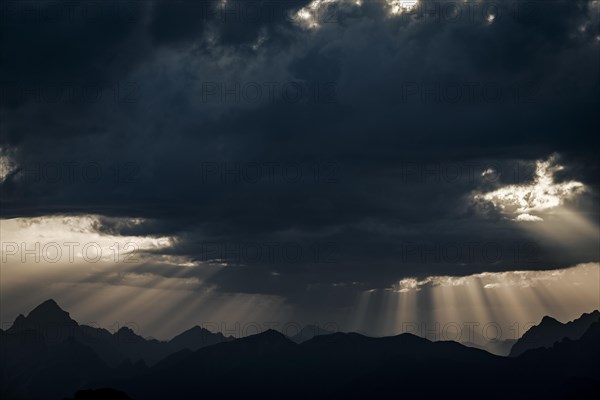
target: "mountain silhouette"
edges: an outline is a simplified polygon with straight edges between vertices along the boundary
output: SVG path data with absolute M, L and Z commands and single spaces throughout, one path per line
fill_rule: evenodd
M 545 316 L 541 321 L 539 325 L 534 326 L 527 331 L 523 335 L 512 347 L 509 355 L 513 357 L 520 355 L 528 350 L 543 347 L 550 347 L 564 338 L 575 339 L 579 339 L 588 329 L 593 323 L 600 320 L 600 311 L 596 310 L 590 313 L 584 313 L 579 318 L 564 324 L 549 316 Z
M 9 329 L 0 332 L 0 376 L 3 382 L 0 392 L 2 398 L 64 398 L 82 385 L 98 380 L 106 380 L 113 376 L 128 377 L 138 375 L 148 369 L 147 365 L 152 365 L 170 355 L 181 351 L 186 348 L 196 349 L 225 340 L 232 340 L 204 329 L 201 340 L 188 334 L 185 341 L 163 342 L 154 339 L 148 340 L 138 335 L 128 327 L 123 327 L 113 334 L 105 329 L 79 324 L 53 300 L 49 299 L 37 306 L 25 316 L 20 314 Z M 71 373 L 70 384 L 64 383 L 61 376 L 66 373 Z M 67 365 L 55 365 L 59 360 L 70 361 Z M 60 379 L 53 374 L 61 374 Z M 74 370 L 69 368 L 77 366 Z
M 57 303 L 52 298 L 45 301 L 33 309 L 26 317 L 21 314 L 17 317 L 12 326 L 6 332 L 13 333 L 29 330 L 44 330 L 46 335 L 53 333 L 60 333 L 60 330 L 69 330 L 78 327 L 78 323 L 74 320 L 70 318 L 70 314 L 59 307 Z M 55 332 L 48 332 L 52 330 Z
M 11 327 L 3 333 L 13 335 L 13 343 L 17 337 L 23 340 L 44 342 L 48 346 L 58 345 L 70 337 L 75 338 L 81 343 L 92 348 L 103 360 L 108 366 L 115 367 L 121 365 L 124 361 L 129 360 L 133 363 L 141 361 L 149 365 L 153 365 L 167 356 L 185 349 L 193 350 L 232 339 L 231 337 L 227 338 L 220 333 L 213 333 L 203 328 L 195 327 L 175 337 L 167 342 L 154 339 L 147 339 L 137 334 L 129 327 L 122 327 L 113 333 L 105 329 L 79 324 L 71 318 L 69 313 L 60 308 L 56 301 L 49 299 L 34 308 L 26 317 L 22 314 L 18 316 Z
M 59 344 L 49 346 L 37 337 L 30 338 L 30 332 L 16 334 L 2 333 L 0 350 L 3 358 L 0 363 L 0 374 L 2 381 L 0 392 L 0 397 L 8 399 L 31 399 L 62 398 L 67 394 L 72 393 L 83 385 L 99 377 L 110 377 L 110 370 L 99 356 L 90 348 L 82 344 L 72 337 Z
M 309 398 L 378 398 L 391 395 L 472 399 L 539 398 L 551 399 L 596 398 L 600 386 L 600 322 L 593 322 L 598 313 L 586 314 L 567 325 L 546 317 L 536 329 L 564 336 L 547 346 L 528 350 L 516 357 L 501 357 L 451 341 L 433 341 L 410 334 L 376 338 L 354 333 L 332 333 L 297 342 L 274 330 L 236 339 L 217 334 L 196 326 L 166 342 L 141 337 L 130 328 L 123 327 L 114 333 L 100 328 L 79 325 L 53 301 L 46 301 L 25 316 L 20 315 L 8 330 L 0 332 L 0 397 L 8 399 L 161 399 L 234 398 L 247 397 L 304 399 Z M 49 339 L 47 326 L 63 325 L 69 328 Z M 149 365 L 144 359 L 158 359 Z
M 265 398 L 377 398 L 396 393 L 406 396 L 504 399 L 509 398 L 594 398 L 599 385 L 597 360 L 600 331 L 594 326 L 578 341 L 561 342 L 553 348 L 526 353 L 522 358 L 501 357 L 454 342 L 434 342 L 409 334 L 379 338 L 368 337 L 354 333 L 337 333 L 315 337 L 301 344 L 296 343 L 275 331 L 267 331 L 260 334 L 219 344 L 184 354 L 165 365 L 158 364 L 136 378 L 101 383 L 125 391 L 134 398 L 153 399 L 170 398 L 187 399 L 198 398 L 199 393 L 206 397 L 233 398 L 256 395 Z
M 207 346 L 227 341 L 233 340 L 233 337 L 225 337 L 221 332 L 214 333 L 204 328 L 197 326 L 195 326 L 190 329 L 174 337 L 169 342 L 172 348 L 180 350 L 184 349 L 195 350 Z

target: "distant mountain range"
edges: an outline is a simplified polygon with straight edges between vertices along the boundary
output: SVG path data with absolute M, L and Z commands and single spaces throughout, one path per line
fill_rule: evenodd
M 600 324 L 597 310 L 565 325 L 546 316 L 538 326 L 530 329 L 513 347 L 512 357 L 501 357 L 453 342 L 434 342 L 409 334 L 374 339 L 355 333 L 331 333 L 310 325 L 291 338 L 272 330 L 237 340 L 196 326 L 166 342 L 141 337 L 128 328 L 122 328 L 113 334 L 106 330 L 78 324 L 51 299 L 37 306 L 27 316 L 19 315 L 10 329 L 1 332 L 0 395 L 1 399 L 152 399 L 243 398 L 247 397 L 280 398 L 377 398 L 393 394 L 399 396 L 483 398 L 595 398 L 600 389 Z
M 80 343 L 90 347 L 108 366 L 115 367 L 127 360 L 135 363 L 142 360 L 145 364 L 151 365 L 171 354 L 184 349 L 194 350 L 225 341 L 233 340 L 233 337 L 226 337 L 219 333 L 213 333 L 205 329 L 196 326 L 166 342 L 153 339 L 148 340 L 138 335 L 129 327 L 123 327 L 113 334 L 105 329 L 81 325 L 71 318 L 69 313 L 61 309 L 55 301 L 51 299 L 39 305 L 26 316 L 19 314 L 11 328 L 4 333 L 19 337 L 24 336 L 39 335 L 39 340 L 47 345 L 59 344 L 71 337 L 75 339 Z

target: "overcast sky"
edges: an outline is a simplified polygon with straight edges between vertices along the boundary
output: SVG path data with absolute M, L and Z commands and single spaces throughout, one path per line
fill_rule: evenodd
M 0 27 L 2 103 L 0 107 L 0 192 L 3 324 L 50 296 L 71 306 L 84 320 L 139 319 L 147 334 L 168 335 L 206 319 L 223 321 L 262 320 L 333 321 L 345 329 L 373 330 L 372 320 L 357 321 L 368 293 L 424 292 L 453 277 L 500 273 L 482 284 L 491 290 L 509 281 L 511 271 L 530 271 L 518 279 L 530 279 L 572 267 L 592 277 L 578 299 L 572 278 L 546 296 L 559 298 L 532 306 L 513 304 L 502 318 L 505 323 L 523 306 L 531 313 L 518 318 L 536 318 L 545 313 L 570 318 L 599 306 L 598 126 L 600 58 L 599 2 L 582 0 L 504 1 L 295 0 L 291 1 L 58 1 L 10 1 L 4 6 Z M 414 309 L 411 318 L 435 314 L 427 300 Z M 376 319 L 391 313 L 381 301 L 369 309 Z M 378 333 L 398 331 L 398 325 L 384 323 Z M 116 317 L 112 304 L 125 304 Z

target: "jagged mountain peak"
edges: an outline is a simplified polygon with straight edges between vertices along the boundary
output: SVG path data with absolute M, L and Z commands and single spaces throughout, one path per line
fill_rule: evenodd
M 74 326 L 78 326 L 77 322 L 71 318 L 69 312 L 63 310 L 54 299 L 48 299 L 37 306 L 25 316 L 23 314 L 19 314 L 15 320 L 10 330 L 35 329 L 42 329 L 50 327 L 59 328 L 57 327 Z
M 513 346 L 510 353 L 511 356 L 518 356 L 528 350 L 543 347 L 548 348 L 566 338 L 573 340 L 579 339 L 592 324 L 600 319 L 600 312 L 596 310 L 590 313 L 585 313 L 575 320 L 564 323 L 564 324 L 554 318 L 547 316 L 543 317 L 540 323 L 534 326 L 526 332 L 523 335 Z

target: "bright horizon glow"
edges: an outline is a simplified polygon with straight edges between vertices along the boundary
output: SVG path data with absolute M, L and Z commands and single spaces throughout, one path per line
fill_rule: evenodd
M 409 332 L 431 339 L 444 340 L 455 340 L 448 333 L 449 326 L 455 330 L 457 326 L 464 330 L 469 323 L 476 323 L 477 329 L 500 329 L 501 335 L 498 340 L 513 339 L 519 337 L 530 327 L 538 323 L 546 315 L 565 322 L 578 318 L 582 314 L 600 308 L 598 296 L 600 292 L 600 263 L 594 262 L 561 269 L 534 271 L 530 270 L 480 273 L 466 276 L 430 276 L 422 279 L 405 278 L 389 289 L 376 289 L 363 292 L 357 304 L 357 314 L 353 326 L 353 330 L 386 336 Z M 475 332 L 478 344 L 485 344 L 486 332 Z M 464 335 L 457 341 L 465 341 Z
M 75 262 L 24 262 L 14 254 L 2 263 L 1 289 L 3 306 L 2 323 L 12 323 L 15 313 L 24 312 L 47 298 L 55 298 L 82 323 L 93 321 L 100 326 L 109 326 L 134 320 L 142 334 L 166 338 L 201 322 L 217 321 L 228 326 L 240 321 L 273 321 L 276 315 L 279 321 L 303 321 L 313 323 L 319 321 L 303 319 L 302 313 L 280 296 L 257 294 L 222 293 L 206 281 L 224 266 L 202 265 L 179 256 L 160 255 L 173 245 L 175 238 L 102 235 L 96 231 L 98 216 L 50 217 L 3 220 L 0 226 L 4 246 L 6 242 L 25 243 L 30 250 L 36 241 L 43 245 L 52 241 L 97 242 L 103 251 L 108 251 L 114 243 L 124 244 L 136 240 L 140 250 L 140 259 L 133 263 L 114 263 L 112 251 L 97 262 L 85 262 L 79 246 Z M 571 320 L 598 307 L 600 263 L 595 262 L 562 269 L 535 271 L 484 272 L 467 276 L 431 276 L 420 279 L 404 278 L 388 289 L 376 289 L 360 293 L 353 313 L 343 316 L 336 314 L 322 314 L 320 321 L 334 322 L 343 329 L 378 335 L 392 335 L 404 332 L 404 322 L 435 321 L 440 323 L 478 321 L 482 324 L 492 321 L 497 322 L 506 330 L 515 322 L 522 326 L 538 322 L 546 314 L 561 320 Z M 575 240 L 598 237 L 598 228 L 576 213 L 563 209 L 563 214 L 555 214 L 543 224 L 525 224 L 532 234 L 555 241 L 567 251 L 570 239 L 551 227 L 559 223 L 566 235 Z M 131 224 L 144 223 L 140 218 L 124 221 Z M 28 299 L 22 298 L 22 293 L 36 293 Z M 257 308 L 249 313 L 248 304 L 255 304 Z

